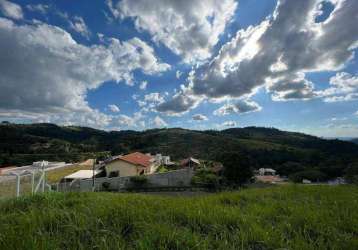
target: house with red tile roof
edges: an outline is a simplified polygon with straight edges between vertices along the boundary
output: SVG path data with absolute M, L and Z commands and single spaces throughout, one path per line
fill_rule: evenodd
M 143 175 L 150 174 L 154 173 L 159 165 L 155 159 L 155 158 L 150 155 L 137 152 L 117 157 L 111 160 L 106 162 L 105 169 L 108 177 L 117 177 Z

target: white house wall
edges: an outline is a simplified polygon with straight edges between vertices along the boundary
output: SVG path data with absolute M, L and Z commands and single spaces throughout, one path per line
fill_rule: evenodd
M 107 176 L 109 176 L 110 172 L 117 171 L 119 171 L 119 175 L 120 177 L 133 176 L 138 175 L 137 168 L 137 166 L 121 160 L 115 160 L 115 161 L 108 163 L 105 168 L 106 168 Z

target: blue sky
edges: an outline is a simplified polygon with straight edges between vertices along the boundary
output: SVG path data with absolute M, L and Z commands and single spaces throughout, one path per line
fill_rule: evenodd
M 231 127 L 262 126 L 302 132 L 327 137 L 358 137 L 358 61 L 356 57 L 358 42 L 358 2 L 354 0 L 301 1 L 251 0 L 169 1 L 89 0 L 66 1 L 0 0 L 0 71 L 0 119 L 21 123 L 42 122 L 51 122 L 59 124 L 89 126 L 109 130 L 135 129 L 142 130 L 159 127 L 180 127 L 194 129 L 223 129 Z

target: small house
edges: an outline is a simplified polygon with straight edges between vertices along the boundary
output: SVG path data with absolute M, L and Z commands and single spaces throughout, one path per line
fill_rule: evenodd
M 136 152 L 122 156 L 117 157 L 111 160 L 106 162 L 105 169 L 108 177 L 116 177 L 131 176 L 151 174 L 155 172 L 159 165 L 154 157 L 150 155 Z
M 259 171 L 258 170 L 260 176 L 275 176 L 276 174 L 276 170 L 269 168 L 260 168 Z
M 200 161 L 197 159 L 190 157 L 191 158 L 184 159 L 180 162 L 180 166 L 184 168 L 187 167 L 189 167 L 194 168 L 199 166 L 200 165 Z
M 94 175 L 95 177 L 103 171 L 99 170 L 94 170 L 96 171 L 90 170 L 80 170 L 76 172 L 62 178 L 61 182 L 71 182 L 75 180 L 80 180 L 93 178 Z
M 305 179 L 303 179 L 302 182 L 304 184 L 311 184 L 312 183 L 311 180 Z

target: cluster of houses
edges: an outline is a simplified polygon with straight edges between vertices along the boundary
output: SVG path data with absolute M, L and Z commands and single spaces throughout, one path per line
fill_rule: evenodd
M 135 152 L 125 155 L 115 156 L 108 159 L 100 163 L 98 167 L 94 170 L 80 170 L 74 173 L 63 178 L 63 182 L 69 182 L 75 179 L 86 179 L 96 177 L 106 177 L 110 178 L 117 177 L 123 177 L 143 175 L 149 175 L 154 174 L 157 170 L 159 166 L 171 166 L 176 164 L 170 160 L 170 156 L 164 156 L 160 154 L 153 155 L 149 154 L 144 154 L 139 152 Z M 182 168 L 190 167 L 193 168 L 201 164 L 199 160 L 190 157 L 190 158 L 180 161 L 179 166 Z
M 139 152 L 135 152 L 125 155 L 114 156 L 102 162 L 93 170 L 80 170 L 63 178 L 63 182 L 70 182 L 79 179 L 87 179 L 95 177 L 106 177 L 110 178 L 117 177 L 123 177 L 143 175 L 151 175 L 155 173 L 160 166 L 172 166 L 176 164 L 170 160 L 170 156 L 165 156 L 160 154 L 152 155 L 148 153 L 146 154 Z M 284 180 L 278 175 L 277 175 L 275 170 L 270 168 L 261 168 L 255 171 L 255 179 L 260 182 L 273 183 L 281 182 Z M 196 169 L 201 163 L 199 160 L 192 157 L 178 161 L 179 168 L 189 168 Z M 213 166 L 213 172 L 220 173 L 223 168 L 222 164 Z
M 196 168 L 202 164 L 199 160 L 191 157 L 182 160 L 177 163 L 175 163 L 170 160 L 170 156 L 165 156 L 160 154 L 152 155 L 148 153 L 146 154 L 139 152 L 136 152 L 125 155 L 121 155 L 112 157 L 102 162 L 92 170 L 80 170 L 63 178 L 62 182 L 70 182 L 77 180 L 89 179 L 95 177 L 105 177 L 109 178 L 120 177 L 126 177 L 144 175 L 151 175 L 155 174 L 160 166 L 166 166 L 170 169 L 170 166 L 176 165 L 174 169 L 177 168 L 182 169 L 189 168 L 193 170 L 198 169 Z M 254 176 L 256 182 L 271 183 L 280 183 L 288 181 L 289 179 L 279 176 L 273 168 L 261 168 L 255 171 Z M 212 171 L 218 174 L 223 170 L 223 165 L 220 163 L 215 163 L 212 167 Z M 343 184 L 346 182 L 341 178 L 327 183 L 331 185 Z M 312 182 L 305 179 L 301 182 L 304 184 L 309 184 Z

